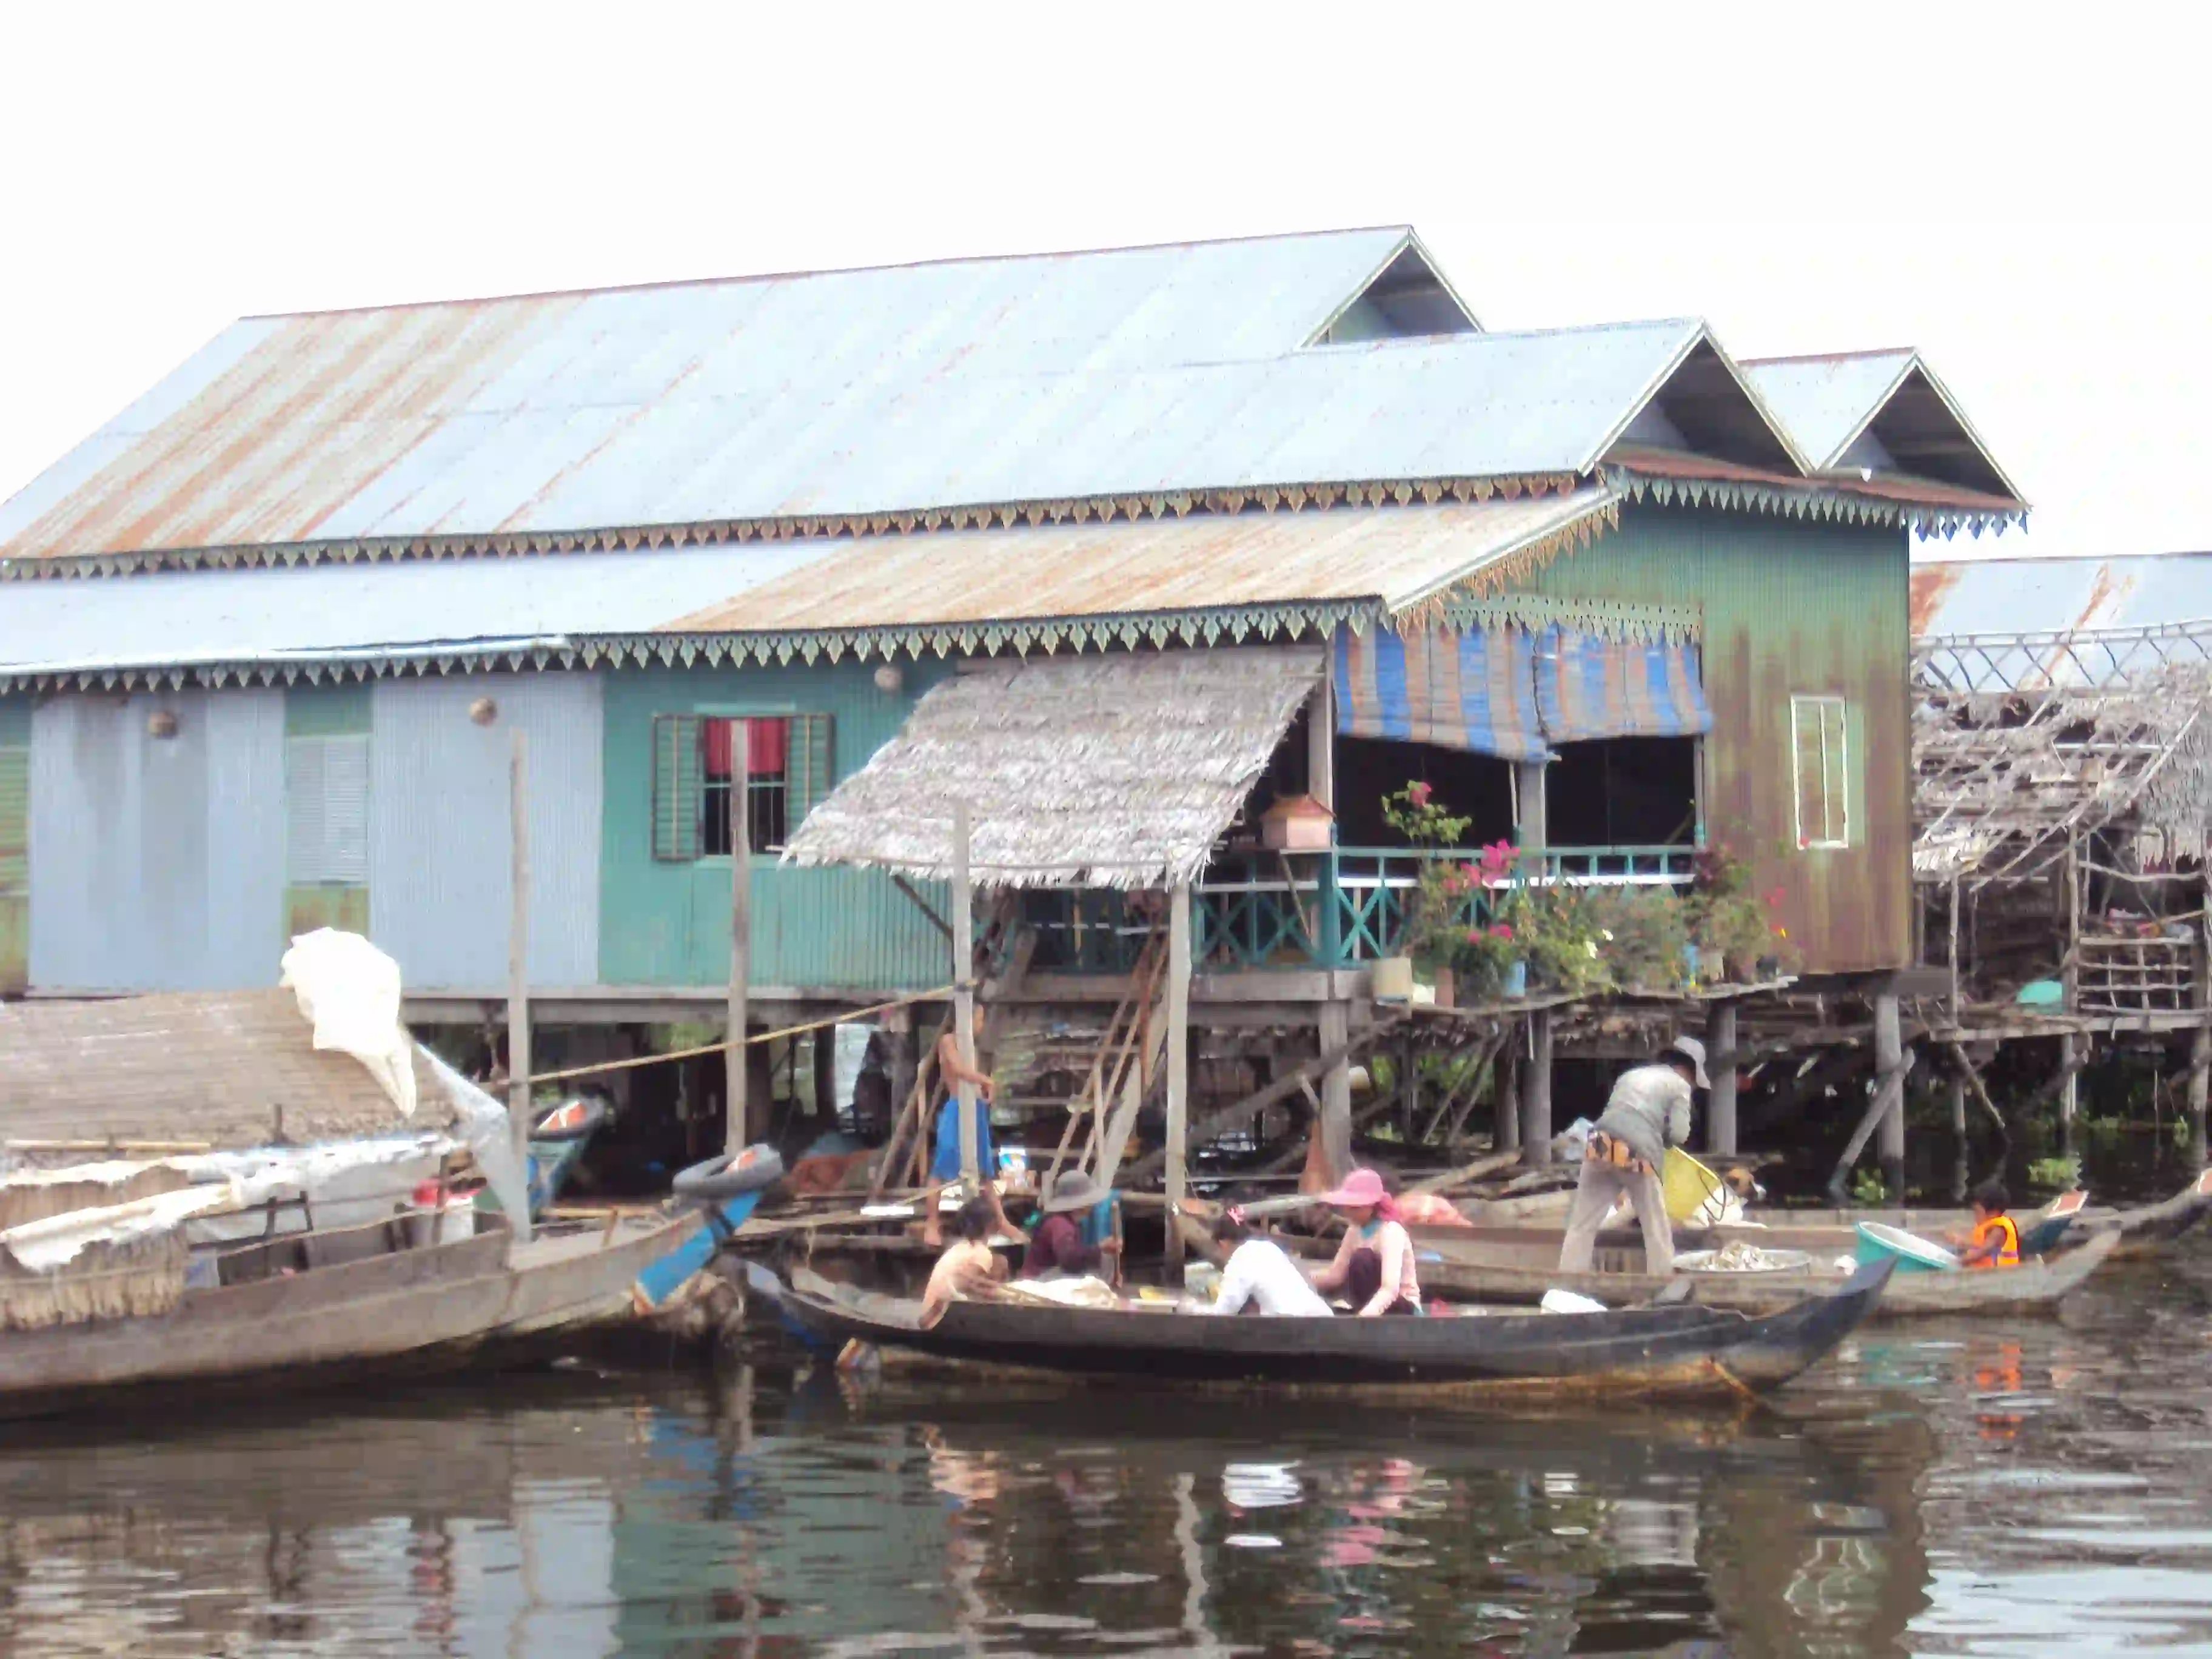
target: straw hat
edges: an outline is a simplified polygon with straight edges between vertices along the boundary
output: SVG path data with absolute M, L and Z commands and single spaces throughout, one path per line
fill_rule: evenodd
M 1055 1180 L 1051 1194 L 1040 1206 L 1047 1214 L 1085 1211 L 1095 1206 L 1109 1194 L 1091 1175 L 1079 1170 L 1069 1170 L 1061 1172 Z

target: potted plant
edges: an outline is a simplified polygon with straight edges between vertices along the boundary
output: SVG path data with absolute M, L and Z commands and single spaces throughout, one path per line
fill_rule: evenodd
M 1749 866 L 1723 844 L 1717 843 L 1699 851 L 1691 902 L 1699 978 L 1711 983 L 1723 980 L 1730 968 L 1744 977 L 1773 978 L 1780 975 L 1793 952 L 1788 933 L 1778 915 L 1784 891 L 1778 886 L 1761 895 L 1753 890 Z
M 1455 885 L 1457 872 L 1449 861 L 1431 856 L 1423 858 L 1417 884 L 1408 899 L 1397 934 L 1395 955 L 1379 960 L 1374 971 L 1378 985 L 1401 980 L 1409 984 L 1415 970 L 1425 971 L 1432 979 L 1449 975 L 1456 943 L 1455 921 L 1465 901 L 1463 890 Z M 1415 780 L 1382 800 L 1384 819 L 1414 848 L 1426 853 L 1441 852 L 1465 835 L 1469 818 L 1451 814 L 1434 797 L 1431 785 Z M 1438 984 L 1439 1001 L 1449 1006 L 1452 989 L 1448 978 Z

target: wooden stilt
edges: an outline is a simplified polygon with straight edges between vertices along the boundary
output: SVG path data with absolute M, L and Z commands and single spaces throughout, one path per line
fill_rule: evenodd
M 731 851 L 730 963 L 726 1009 L 726 1041 L 732 1045 L 726 1052 L 726 1151 L 734 1154 L 747 1146 L 751 1129 L 748 1054 L 750 947 L 750 835 L 746 781 L 749 775 L 749 735 L 747 721 L 732 720 L 732 786 L 729 794 L 729 838 Z
M 1188 1052 L 1188 1014 L 1191 973 L 1191 889 L 1187 881 L 1175 886 L 1170 897 L 1170 942 L 1166 989 L 1166 1132 L 1167 1144 L 1166 1196 L 1170 1213 L 1177 1213 L 1187 1192 Z M 1180 1232 L 1171 1227 L 1167 1233 L 1167 1253 L 1170 1264 L 1180 1263 L 1182 1255 Z
M 1883 994 L 1875 1000 L 1875 1039 L 1876 1069 L 1889 1105 L 1881 1121 L 1880 1159 L 1891 1203 L 1904 1201 L 1904 1171 L 1905 1154 L 1905 1076 L 1899 1000 L 1895 995 Z
M 1970 1145 L 1967 1133 L 1966 1102 L 1967 1085 L 1965 1076 L 1954 1071 L 1948 1081 L 1948 1087 L 1951 1123 L 1955 1146 L 1954 1202 L 1963 1200 L 1968 1187 L 1970 1169 Z
M 1734 1157 L 1738 1152 L 1737 1004 L 1732 998 L 1713 1002 L 1708 1012 L 1706 1035 L 1707 1066 L 1711 1079 L 1706 1144 L 1711 1152 L 1718 1157 Z
M 508 1106 L 513 1139 L 518 1157 L 526 1160 L 531 1118 L 532 1031 L 527 970 L 531 876 L 529 859 L 527 750 L 526 734 L 518 725 L 511 730 L 510 760 L 511 894 L 508 994 L 507 1016 L 508 1042 Z
M 951 951 L 955 988 L 955 1018 L 957 1048 L 962 1060 L 970 1069 L 975 1066 L 973 985 L 974 971 L 969 811 L 964 800 L 952 805 L 952 836 Z M 975 1086 L 963 1079 L 955 1088 L 963 1180 L 972 1184 L 979 1179 L 979 1149 L 974 1115 Z
M 1518 1152 L 1521 1147 L 1521 1115 L 1519 1097 L 1519 1083 L 1522 1032 L 1517 1022 L 1510 1021 L 1504 1027 L 1497 1056 L 1493 1088 L 1493 1139 L 1498 1150 Z
M 1546 1165 L 1552 1161 L 1552 1141 L 1553 1132 L 1552 1095 L 1553 1044 L 1553 1015 L 1548 1009 L 1537 1009 L 1528 1016 L 1529 1051 L 1521 1073 L 1522 1145 L 1524 1163 Z
M 1319 1045 L 1324 1052 L 1337 1055 L 1322 1075 L 1320 1127 L 1330 1180 L 1339 1183 L 1346 1177 L 1352 1166 L 1352 1143 L 1349 1020 L 1350 1005 L 1342 1000 L 1332 999 L 1319 1005 Z

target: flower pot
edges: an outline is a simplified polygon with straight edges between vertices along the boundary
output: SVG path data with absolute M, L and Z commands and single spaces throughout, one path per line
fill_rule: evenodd
M 1692 943 L 1685 945 L 1680 948 L 1686 976 L 1693 985 L 1705 981 L 1704 954 L 1699 946 Z
M 1503 995 L 1508 998 L 1520 998 L 1527 996 L 1528 976 L 1528 964 L 1525 959 L 1514 961 L 1504 971 L 1500 978 L 1500 988 Z
M 1395 956 L 1378 958 L 1374 964 L 1371 975 L 1372 994 L 1378 1000 L 1405 1002 L 1410 999 L 1413 980 L 1413 964 L 1411 957 Z
M 1754 978 L 1760 982 L 1769 982 L 1782 977 L 1779 959 L 1774 957 L 1761 957 L 1754 966 Z
M 1455 971 L 1449 966 L 1437 968 L 1434 975 L 1435 1006 L 1448 1008 L 1455 1006 L 1455 994 L 1456 988 Z

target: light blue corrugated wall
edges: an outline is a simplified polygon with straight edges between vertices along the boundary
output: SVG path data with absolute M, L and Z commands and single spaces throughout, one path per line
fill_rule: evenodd
M 509 732 L 519 725 L 527 738 L 531 877 L 529 975 L 537 988 L 587 987 L 596 981 L 602 819 L 602 700 L 597 676 L 549 673 L 379 681 L 374 690 L 371 750 L 369 902 L 371 937 L 398 960 L 409 989 L 500 992 L 507 982 L 510 903 Z M 484 726 L 470 719 L 471 704 L 484 696 L 497 702 L 497 718 Z
M 41 990 L 223 989 L 275 984 L 284 940 L 283 696 L 281 691 L 228 690 L 157 695 L 57 696 L 33 712 L 29 819 L 31 985 Z M 149 716 L 163 708 L 177 716 L 176 735 L 159 739 L 147 732 Z

